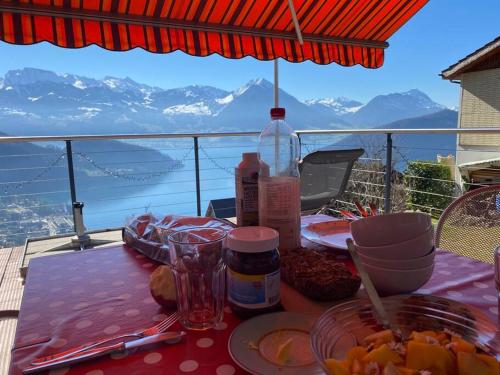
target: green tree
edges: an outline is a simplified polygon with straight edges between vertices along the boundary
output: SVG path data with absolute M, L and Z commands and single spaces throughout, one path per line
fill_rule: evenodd
M 407 200 L 408 208 L 428 212 L 435 216 L 439 216 L 444 209 L 452 202 L 455 185 L 451 178 L 451 172 L 449 166 L 430 161 L 413 161 L 408 163 L 407 168 L 404 173 L 404 183 L 407 190 Z

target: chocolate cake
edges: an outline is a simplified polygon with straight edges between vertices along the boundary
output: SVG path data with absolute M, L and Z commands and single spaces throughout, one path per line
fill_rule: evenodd
M 281 256 L 281 279 L 309 298 L 321 301 L 330 301 L 342 299 L 352 296 L 358 291 L 361 282 L 359 277 L 351 273 L 345 264 L 336 260 L 335 255 L 308 249 L 298 248 L 300 249 L 290 250 Z

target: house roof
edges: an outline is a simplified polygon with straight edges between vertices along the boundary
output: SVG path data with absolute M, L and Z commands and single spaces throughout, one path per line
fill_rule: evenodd
M 492 166 L 493 165 L 499 165 L 500 167 L 500 157 L 496 157 L 496 158 L 487 159 L 483 160 L 480 160 L 464 163 L 457 165 L 458 168 L 471 169 L 478 169 Z
M 478 49 L 460 60 L 446 69 L 442 71 L 440 75 L 445 79 L 452 80 L 456 79 L 460 79 L 461 74 L 471 70 L 471 69 L 487 59 L 496 55 L 500 56 L 500 36 Z M 498 61 L 500 62 L 500 58 Z

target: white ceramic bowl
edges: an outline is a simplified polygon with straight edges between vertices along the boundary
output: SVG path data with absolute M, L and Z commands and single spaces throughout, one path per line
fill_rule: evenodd
M 406 241 L 383 246 L 371 247 L 363 246 L 357 243 L 355 243 L 356 248 L 359 253 L 365 256 L 372 258 L 388 260 L 405 260 L 419 258 L 427 255 L 434 246 L 434 231 L 432 226 L 428 228 L 429 229 L 418 236 Z
M 363 264 L 367 264 L 369 265 L 397 270 L 410 270 L 419 268 L 423 268 L 431 265 L 434 263 L 435 253 L 435 248 L 433 247 L 429 253 L 421 257 L 408 259 L 384 259 L 374 258 L 370 257 L 358 252 L 358 254 Z
M 354 240 L 358 245 L 372 247 L 388 245 L 407 241 L 420 235 L 429 230 L 432 226 L 430 215 L 424 213 L 404 212 L 384 215 L 372 216 L 351 222 L 350 226 L 352 235 Z
M 434 262 L 430 266 L 409 270 L 397 270 L 375 266 L 368 264 L 364 264 L 364 268 L 370 277 L 378 293 L 383 296 L 398 294 L 409 293 L 415 291 L 424 285 L 430 278 L 432 274 L 434 266 Z

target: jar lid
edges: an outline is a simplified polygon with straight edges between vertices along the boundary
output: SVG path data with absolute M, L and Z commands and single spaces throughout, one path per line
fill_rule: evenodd
M 279 243 L 279 233 L 275 230 L 271 228 L 258 226 L 251 226 L 247 227 L 242 227 L 233 229 L 228 233 L 227 240 L 227 246 L 232 250 L 245 253 L 259 253 L 273 250 L 277 248 Z

